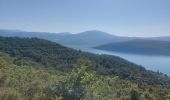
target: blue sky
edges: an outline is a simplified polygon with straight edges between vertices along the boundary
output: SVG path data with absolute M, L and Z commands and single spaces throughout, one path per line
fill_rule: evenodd
M 69 32 L 76 33 L 88 30 L 99 30 L 103 31 L 117 35 L 126 36 L 165 36 L 170 35 L 170 0 L 0 0 L 0 29 L 16 29 L 29 31 L 52 32 Z

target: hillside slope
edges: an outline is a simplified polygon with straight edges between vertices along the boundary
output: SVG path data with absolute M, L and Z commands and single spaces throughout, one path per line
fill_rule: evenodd
M 77 51 L 73 49 L 67 48 L 56 43 L 41 39 L 34 38 L 28 39 L 30 38 L 8 38 L 0 37 L 0 51 L 3 52 L 10 54 L 10 56 L 14 57 L 14 63 L 18 65 L 21 65 L 27 63 L 28 61 L 32 62 L 31 61 L 35 62 L 41 66 L 47 67 L 52 67 L 58 70 L 63 71 L 70 71 L 75 63 L 76 63 L 77 59 L 82 58 L 86 58 L 93 62 L 96 65 L 90 68 L 93 70 L 98 74 L 103 75 L 115 75 L 120 77 L 121 78 L 141 82 L 141 81 L 146 83 L 149 84 L 169 85 L 170 83 L 170 78 L 163 74 L 150 71 L 147 70 L 143 67 L 129 62 L 121 58 L 115 56 L 103 55 L 99 55 L 78 51 Z

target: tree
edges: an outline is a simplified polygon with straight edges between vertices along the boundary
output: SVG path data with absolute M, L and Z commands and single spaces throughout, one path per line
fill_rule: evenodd
M 131 100 L 139 100 L 139 93 L 137 91 L 133 90 L 131 90 Z
M 85 96 L 86 95 L 86 91 L 85 86 L 91 83 L 95 78 L 95 73 L 89 70 L 89 67 L 92 66 L 92 63 L 89 61 L 85 59 L 82 59 L 82 58 L 78 60 L 78 64 L 73 68 L 72 72 L 68 74 L 67 79 L 65 81 L 61 82 L 51 89 L 55 92 L 55 93 L 57 96 L 61 96 L 62 98 L 62 100 L 79 100 Z

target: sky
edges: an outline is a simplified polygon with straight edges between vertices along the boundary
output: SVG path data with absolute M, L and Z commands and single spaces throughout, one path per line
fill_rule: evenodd
M 170 0 L 0 0 L 0 29 L 13 29 L 29 31 L 46 32 L 66 32 L 77 33 L 89 30 L 98 30 L 121 36 L 140 36 L 144 37 L 153 36 L 170 36 Z

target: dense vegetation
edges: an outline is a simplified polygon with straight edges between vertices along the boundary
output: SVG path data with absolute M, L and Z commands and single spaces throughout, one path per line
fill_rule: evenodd
M 121 78 L 131 80 L 138 82 L 144 82 L 148 84 L 155 85 L 166 85 L 164 86 L 170 85 L 170 78 L 167 76 L 161 73 L 149 71 L 144 68 L 141 66 L 136 65 L 118 57 L 105 55 L 97 55 L 74 50 L 69 48 L 64 47 L 56 43 L 41 39 L 34 38 L 28 39 L 30 38 L 8 38 L 0 37 L 0 51 L 3 52 L 7 53 L 11 56 L 14 57 L 14 64 L 19 65 L 29 65 L 34 66 L 36 65 L 46 67 L 46 68 L 51 67 L 60 71 L 67 72 L 71 71 L 71 70 L 74 64 L 75 65 L 77 60 L 82 57 L 88 59 L 93 63 L 96 64 L 90 69 L 94 71 L 99 75 L 106 75 L 110 76 L 115 75 L 120 77 Z
M 77 61 L 77 63 L 71 71 L 67 73 L 55 70 L 52 68 L 44 68 L 35 63 L 33 67 L 29 65 L 18 65 L 14 64 L 15 58 L 12 58 L 8 55 L 0 52 L 0 100 L 170 100 L 170 89 L 162 86 L 156 86 L 148 85 L 144 83 L 137 83 L 126 80 L 123 80 L 116 76 L 109 76 L 97 75 L 95 71 L 90 70 L 90 67 L 94 66 L 94 63 L 86 59 L 82 58 Z M 38 65 L 40 67 L 34 67 Z
M 117 43 L 111 43 L 95 47 L 95 48 L 99 49 L 112 51 L 123 52 L 127 53 L 140 54 L 155 55 L 168 55 L 169 57 L 170 53 L 170 44 L 169 46 L 170 42 L 168 41 L 161 41 L 155 40 L 138 39 L 129 41 Z

